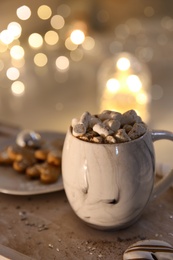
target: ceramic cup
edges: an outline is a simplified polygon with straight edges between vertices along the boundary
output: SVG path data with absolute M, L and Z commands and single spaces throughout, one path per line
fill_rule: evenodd
M 153 142 L 157 140 L 166 139 L 173 140 L 173 133 L 166 131 L 154 131 L 148 129 L 144 135 L 137 139 L 126 143 L 108 144 L 99 144 L 86 142 L 77 138 L 72 135 L 70 127 L 66 135 L 63 149 L 62 162 L 62 171 L 64 187 L 69 202 L 74 211 L 81 220 L 94 227 L 100 229 L 119 229 L 127 227 L 133 223 L 139 218 L 149 201 L 159 195 L 169 187 L 173 181 L 173 170 L 154 186 L 155 174 L 155 156 Z

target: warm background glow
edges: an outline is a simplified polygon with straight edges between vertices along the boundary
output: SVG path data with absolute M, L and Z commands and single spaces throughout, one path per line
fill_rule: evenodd
M 145 70 L 141 72 L 141 64 L 150 64 L 157 56 L 152 40 L 151 33 L 154 28 L 155 38 L 155 43 L 166 51 L 173 30 L 173 20 L 171 15 L 165 15 L 160 18 L 158 27 L 151 27 L 149 33 L 147 23 L 156 16 L 157 10 L 151 5 L 145 5 L 141 11 L 142 19 L 138 16 L 130 15 L 131 9 L 128 10 L 129 17 L 124 19 L 120 16 L 115 18 L 115 14 L 120 11 L 111 9 L 108 2 L 97 3 L 99 8 L 94 9 L 90 1 L 69 2 L 47 1 L 29 1 L 24 4 L 18 4 L 13 0 L 13 5 L 9 6 L 9 11 L 5 21 L 1 22 L 0 39 L 0 74 L 1 86 L 6 88 L 11 87 L 11 93 L 19 97 L 20 105 L 16 103 L 18 107 L 27 105 L 27 100 L 33 95 L 39 95 L 39 91 L 42 91 L 43 95 L 52 91 L 51 95 L 54 103 L 53 107 L 56 112 L 62 110 L 64 114 L 67 108 L 66 99 L 71 84 L 74 91 L 81 95 L 79 102 L 76 106 L 83 107 L 94 103 L 93 108 L 100 105 L 95 101 L 99 98 L 103 110 L 108 104 L 110 109 L 114 109 L 115 104 L 123 110 L 133 105 L 137 112 L 145 109 L 150 101 L 161 101 L 164 95 L 164 89 L 161 82 L 156 82 L 152 87 L 151 93 L 145 74 Z M 114 60 L 112 64 L 104 65 L 104 62 L 108 59 Z M 103 82 L 104 84 L 102 95 L 98 95 L 97 89 L 102 89 Z M 109 68 L 111 68 L 109 75 L 103 79 L 103 74 L 108 72 Z M 104 71 L 101 76 L 98 72 L 103 65 Z M 112 5 L 117 5 L 116 1 L 111 0 Z M 86 100 L 80 102 L 83 98 L 83 92 Z M 97 77 L 100 78 L 100 83 L 97 82 Z M 51 84 L 45 84 L 50 79 Z M 129 49 L 129 54 L 124 51 Z M 136 59 L 140 62 L 136 64 Z M 14 83 L 13 88 L 10 83 Z M 42 100 L 41 95 L 38 99 Z M 22 102 L 25 98 L 26 103 Z M 116 55 L 117 59 L 113 59 Z M 39 100 L 35 106 L 37 107 Z M 79 87 L 77 82 L 80 82 Z M 28 86 L 26 93 L 26 86 Z

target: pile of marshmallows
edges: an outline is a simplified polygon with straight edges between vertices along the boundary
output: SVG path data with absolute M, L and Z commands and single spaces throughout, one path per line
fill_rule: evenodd
M 110 144 L 126 142 L 136 139 L 143 135 L 146 132 L 147 128 L 146 124 L 142 120 L 137 114 L 134 110 L 130 110 L 122 114 L 118 112 L 108 110 L 104 110 L 103 112 L 97 115 L 92 115 L 88 112 L 84 112 L 79 119 L 75 119 L 77 118 L 72 119 L 72 134 L 76 137 L 84 141 L 96 143 L 108 143 Z

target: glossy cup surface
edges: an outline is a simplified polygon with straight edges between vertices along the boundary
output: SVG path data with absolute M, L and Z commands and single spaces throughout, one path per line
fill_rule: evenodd
M 142 137 L 130 142 L 117 144 L 96 144 L 83 141 L 78 139 L 71 134 L 71 129 L 69 129 L 66 136 L 63 149 L 62 164 L 63 181 L 66 194 L 71 206 L 78 217 L 87 223 L 99 229 L 118 229 L 126 227 L 132 224 L 141 214 L 150 198 L 153 189 L 155 161 L 153 143 L 149 129 Z

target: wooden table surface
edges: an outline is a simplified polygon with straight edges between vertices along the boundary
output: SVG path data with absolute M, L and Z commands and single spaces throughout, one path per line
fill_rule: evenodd
M 173 207 L 172 203 L 173 199 L 173 189 L 170 189 L 162 196 L 149 204 L 143 213 L 142 217 L 133 225 L 126 229 L 118 231 L 101 231 L 93 229 L 82 222 L 73 212 L 68 202 L 64 190 L 48 194 L 29 196 L 16 196 L 4 194 L 0 194 L 0 244 L 9 247 L 34 259 L 41 260 L 52 259 L 114 259 L 118 260 L 122 259 L 123 253 L 128 246 L 142 239 L 154 239 L 163 240 L 173 245 Z

